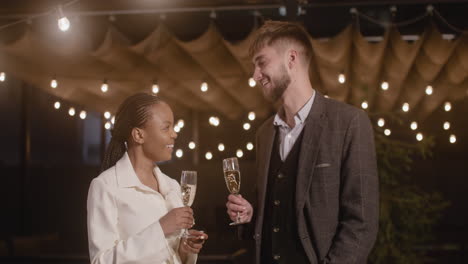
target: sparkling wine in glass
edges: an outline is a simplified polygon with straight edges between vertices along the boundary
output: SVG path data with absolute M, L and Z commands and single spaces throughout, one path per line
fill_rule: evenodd
M 186 206 L 191 206 L 193 203 L 196 194 L 197 180 L 197 172 L 195 171 L 182 171 L 181 178 L 181 184 L 180 182 L 181 187 L 182 201 L 185 207 Z M 182 236 L 184 238 L 189 238 L 190 236 L 187 230 L 188 229 L 184 229 Z
M 238 161 L 238 159 L 234 157 L 232 158 L 228 158 L 223 160 L 223 168 L 224 176 L 226 184 L 228 190 L 231 194 L 238 195 L 240 191 L 240 186 L 241 182 L 240 171 Z M 230 223 L 230 225 L 236 225 L 241 224 L 239 212 L 237 212 L 237 217 L 235 222 Z

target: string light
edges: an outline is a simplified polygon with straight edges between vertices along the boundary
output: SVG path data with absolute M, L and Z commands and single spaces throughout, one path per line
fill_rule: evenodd
M 179 119 L 177 122 L 177 126 L 181 128 L 183 128 L 185 124 L 183 119 Z
M 248 119 L 252 121 L 255 120 L 256 116 L 255 112 L 249 112 L 248 117 Z
M 346 78 L 344 74 L 343 73 L 339 74 L 338 79 L 338 80 L 340 84 L 344 84 L 346 80 Z
M 177 125 L 174 126 L 174 131 L 177 133 L 181 132 L 180 131 L 180 127 Z
M 384 133 L 386 136 L 390 136 L 391 134 L 391 130 L 390 129 L 386 129 L 385 128 Z
M 200 90 L 203 92 L 207 92 L 208 90 L 208 84 L 205 82 L 203 82 L 200 87 Z
M 75 110 L 72 106 L 69 110 L 69 112 L 68 112 L 70 116 L 74 116 L 75 114 Z
M 249 78 L 248 83 L 250 87 L 255 87 L 256 86 L 256 82 L 253 78 Z
M 58 87 L 58 83 L 56 79 L 54 77 L 51 81 L 50 85 L 52 89 L 53 88 L 54 89 Z
M 377 123 L 379 127 L 383 127 L 385 124 L 385 120 L 382 118 L 380 118 Z
M 111 113 L 107 111 L 104 113 L 105 120 L 106 119 L 112 118 L 111 117 Z
M 444 122 L 443 126 L 444 130 L 449 130 L 450 128 L 450 124 L 447 120 L 446 122 Z
M 104 80 L 101 86 L 101 90 L 104 94 L 105 93 L 107 92 L 109 88 L 106 80 Z
M 111 123 L 108 121 L 107 121 L 104 126 L 106 130 L 109 130 L 111 127 Z
M 219 145 L 218 143 L 218 150 L 221 152 L 225 150 L 225 148 L 224 144 L 220 143 Z
M 83 121 L 85 119 L 87 115 L 86 111 L 81 111 L 79 117 L 80 115 L 80 117 Z
M 422 133 L 417 133 L 416 138 L 418 141 L 422 141 L 423 140 L 423 136 Z
M 111 123 L 114 124 L 115 124 L 115 117 L 114 115 L 111 119 Z
M 236 156 L 239 158 L 243 157 L 243 151 L 240 149 L 239 148 L 236 152 Z
M 368 107 L 368 102 L 367 101 L 363 101 L 361 104 L 361 106 L 363 109 L 367 109 Z
M 210 152 L 206 152 L 205 157 L 207 160 L 211 160 L 213 157 L 212 153 Z
M 180 158 L 183 156 L 183 150 L 181 149 L 177 149 L 176 151 L 176 155 L 179 159 Z
M 1 72 L 0 75 L 0 82 L 4 82 L 6 78 L 6 76 L 5 72 Z
M 328 99 L 330 97 L 328 95 L 324 95 L 324 97 Z
M 249 151 L 253 150 L 254 146 L 251 142 L 248 142 L 246 146 L 247 150 L 249 150 Z
M 65 16 L 61 7 L 60 5 L 57 10 L 58 12 L 58 26 L 60 30 L 64 32 L 68 31 L 70 27 L 70 23 L 69 19 Z
M 54 108 L 56 109 L 60 109 L 61 105 L 62 104 L 58 101 L 54 103 Z
M 252 127 L 251 126 L 249 123 L 244 123 L 243 125 L 243 129 L 247 131 L 248 130 Z
M 431 95 L 433 92 L 433 87 L 430 85 L 429 84 L 426 88 L 425 92 L 427 95 Z
M 416 130 L 418 127 L 417 122 L 413 121 L 410 126 L 410 127 L 412 130 Z
M 385 91 L 389 89 L 389 83 L 385 81 L 384 80 L 381 84 L 381 89 Z
M 152 93 L 154 94 L 158 94 L 159 92 L 159 86 L 155 81 L 152 86 Z
M 402 110 L 405 112 L 408 112 L 409 110 L 409 104 L 405 102 L 402 106 Z
M 195 149 L 196 145 L 192 140 L 191 143 L 190 141 L 188 145 L 189 149 L 193 149 L 191 150 Z
M 450 143 L 454 144 L 456 141 L 456 136 L 452 134 L 451 136 L 450 134 L 450 140 L 449 138 Z
M 449 112 L 450 111 L 452 107 L 450 102 L 446 102 L 444 105 L 444 108 L 446 112 Z

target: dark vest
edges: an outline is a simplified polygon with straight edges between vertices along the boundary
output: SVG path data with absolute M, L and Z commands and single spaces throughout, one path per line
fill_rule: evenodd
M 299 156 L 304 128 L 284 162 L 281 160 L 279 152 L 279 132 L 277 127 L 277 131 L 271 155 L 264 212 L 264 220 L 262 232 L 261 264 L 282 263 L 292 263 L 296 264 L 309 263 L 307 256 L 300 241 L 298 233 L 297 220 L 295 212 L 295 195 Z

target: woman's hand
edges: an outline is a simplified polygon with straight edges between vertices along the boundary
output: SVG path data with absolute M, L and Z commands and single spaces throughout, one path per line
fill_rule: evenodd
M 183 229 L 187 229 L 192 227 L 194 223 L 193 210 L 189 207 L 181 207 L 179 208 L 175 208 L 170 211 L 159 220 L 162 229 L 165 235 L 167 235 Z
M 192 230 L 188 230 L 190 237 L 185 239 L 186 238 L 182 238 L 180 244 L 179 250 L 179 254 L 180 254 L 182 258 L 184 254 L 185 255 L 189 253 L 194 254 L 198 254 L 202 248 L 204 243 L 208 239 L 208 235 L 202 231 L 199 231 L 191 229 Z

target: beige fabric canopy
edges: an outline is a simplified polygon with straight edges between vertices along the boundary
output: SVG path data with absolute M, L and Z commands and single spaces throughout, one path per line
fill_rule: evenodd
M 4 71 L 59 97 L 73 102 L 86 109 L 114 112 L 122 100 L 129 95 L 138 91 L 150 91 L 153 81 L 157 79 L 160 89 L 160 95 L 168 101 L 179 115 L 187 114 L 190 110 L 215 112 L 230 119 L 238 119 L 250 111 L 255 111 L 259 117 L 266 117 L 274 107 L 264 99 L 258 87 L 252 88 L 247 84 L 253 70 L 247 51 L 254 33 L 238 43 L 228 43 L 212 23 L 204 34 L 192 41 L 186 42 L 180 40 L 162 24 L 142 41 L 134 45 L 119 31 L 111 26 L 97 49 L 93 49 L 90 39 L 78 30 L 54 35 L 28 30 L 16 41 L 0 46 L 1 64 Z M 359 106 L 364 101 L 368 102 L 372 112 L 401 111 L 402 104 L 406 102 L 410 105 L 410 114 L 417 120 L 422 121 L 446 101 L 454 102 L 466 96 L 468 85 L 468 35 L 463 35 L 453 40 L 445 40 L 434 26 L 429 26 L 418 40 L 411 43 L 404 40 L 396 29 L 388 30 L 380 42 L 372 43 L 365 39 L 351 24 L 335 37 L 327 40 L 311 38 L 314 54 L 311 70 L 311 79 L 314 87 L 332 98 Z M 109 91 L 102 94 L 100 87 L 104 79 L 109 83 Z M 50 88 L 50 80 L 55 75 L 59 84 L 57 89 Z M 205 81 L 210 87 L 207 93 L 200 92 L 200 84 Z M 429 96 L 424 92 L 427 85 L 432 85 L 434 92 Z M 379 88 L 382 81 L 388 82 L 390 88 L 385 91 Z M 343 85 L 337 80 L 341 72 L 347 77 Z

